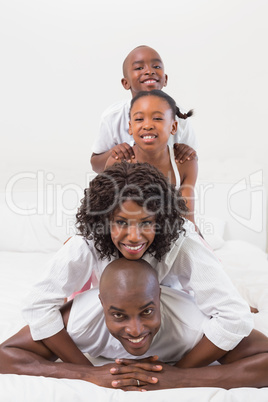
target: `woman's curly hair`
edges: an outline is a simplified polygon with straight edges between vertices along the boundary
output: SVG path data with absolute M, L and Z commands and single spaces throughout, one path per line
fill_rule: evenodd
M 101 259 L 108 258 L 115 254 L 117 249 L 111 238 L 110 227 L 115 212 L 121 207 L 124 202 L 131 199 L 148 211 L 155 213 L 155 236 L 154 240 L 147 251 L 152 254 L 159 261 L 170 250 L 171 242 L 175 240 L 179 237 L 180 233 L 185 232 L 183 228 L 184 218 L 181 216 L 186 214 L 188 210 L 179 190 L 175 189 L 175 186 L 169 183 L 165 177 L 158 169 L 147 163 L 138 163 L 132 164 L 124 161 L 107 168 L 104 172 L 99 174 L 90 182 L 89 187 L 84 190 L 84 197 L 81 201 L 81 205 L 76 215 L 76 224 L 79 234 L 90 240 L 94 239 L 95 247 L 99 251 Z

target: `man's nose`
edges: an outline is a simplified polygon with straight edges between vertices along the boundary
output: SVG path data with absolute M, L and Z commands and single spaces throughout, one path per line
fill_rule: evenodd
M 134 318 L 129 321 L 127 326 L 126 326 L 125 330 L 127 334 L 132 336 L 133 337 L 137 337 L 142 334 L 144 328 L 141 322 L 138 318 Z

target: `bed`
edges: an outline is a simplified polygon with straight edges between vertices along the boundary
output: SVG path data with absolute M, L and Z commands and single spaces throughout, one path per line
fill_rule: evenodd
M 197 185 L 196 210 L 197 222 L 208 242 L 222 263 L 223 268 L 230 277 L 241 294 L 251 306 L 260 311 L 254 315 L 255 328 L 261 331 L 268 336 L 268 264 L 266 250 L 266 194 L 258 169 L 248 175 L 230 180 L 226 177 L 209 181 L 201 177 Z M 37 280 L 45 264 L 68 237 L 73 234 L 74 208 L 65 209 L 65 213 L 54 208 L 40 208 L 40 197 L 34 192 L 19 192 L 0 195 L 0 214 L 1 220 L 0 243 L 0 343 L 13 334 L 25 324 L 20 314 L 21 304 L 25 293 L 29 291 L 31 284 Z M 12 375 L 0 375 L 0 400 L 4 402 L 13 401 L 34 402 L 32 401 L 67 402 L 102 401 L 113 402 L 150 401 L 159 402 L 170 400 L 193 401 L 205 402 L 210 401 L 220 402 L 235 401 L 268 401 L 268 389 L 241 388 L 228 390 L 217 388 L 193 388 L 152 391 L 144 393 L 130 392 L 103 388 L 84 381 Z M 82 190 L 75 201 L 81 196 Z

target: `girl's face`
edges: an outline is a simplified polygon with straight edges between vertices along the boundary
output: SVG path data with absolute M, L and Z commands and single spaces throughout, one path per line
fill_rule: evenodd
M 140 98 L 133 104 L 130 115 L 129 130 L 130 135 L 132 135 L 137 146 L 143 150 L 159 150 L 166 146 L 170 135 L 174 135 L 177 130 L 177 123 L 172 116 L 172 111 L 166 100 L 157 96 L 145 96 Z
M 147 211 L 141 206 L 140 206 L 135 202 L 131 200 L 127 200 L 122 204 L 120 208 L 115 211 L 110 227 L 111 238 L 114 244 L 124 257 L 131 260 L 140 259 L 155 239 L 155 215 L 152 213 Z

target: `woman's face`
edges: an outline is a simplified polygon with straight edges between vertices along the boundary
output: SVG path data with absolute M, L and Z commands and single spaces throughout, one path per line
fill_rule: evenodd
M 131 260 L 140 259 L 153 242 L 155 237 L 155 214 L 146 210 L 135 202 L 131 200 L 126 200 L 115 212 L 110 227 L 111 238 L 114 244 L 124 257 Z
M 129 132 L 132 135 L 135 142 L 138 147 L 145 151 L 156 150 L 166 147 L 169 138 L 171 134 L 175 134 L 177 129 L 177 123 L 173 118 L 171 108 L 166 100 L 157 96 L 145 96 L 136 100 L 132 107 L 130 115 Z

